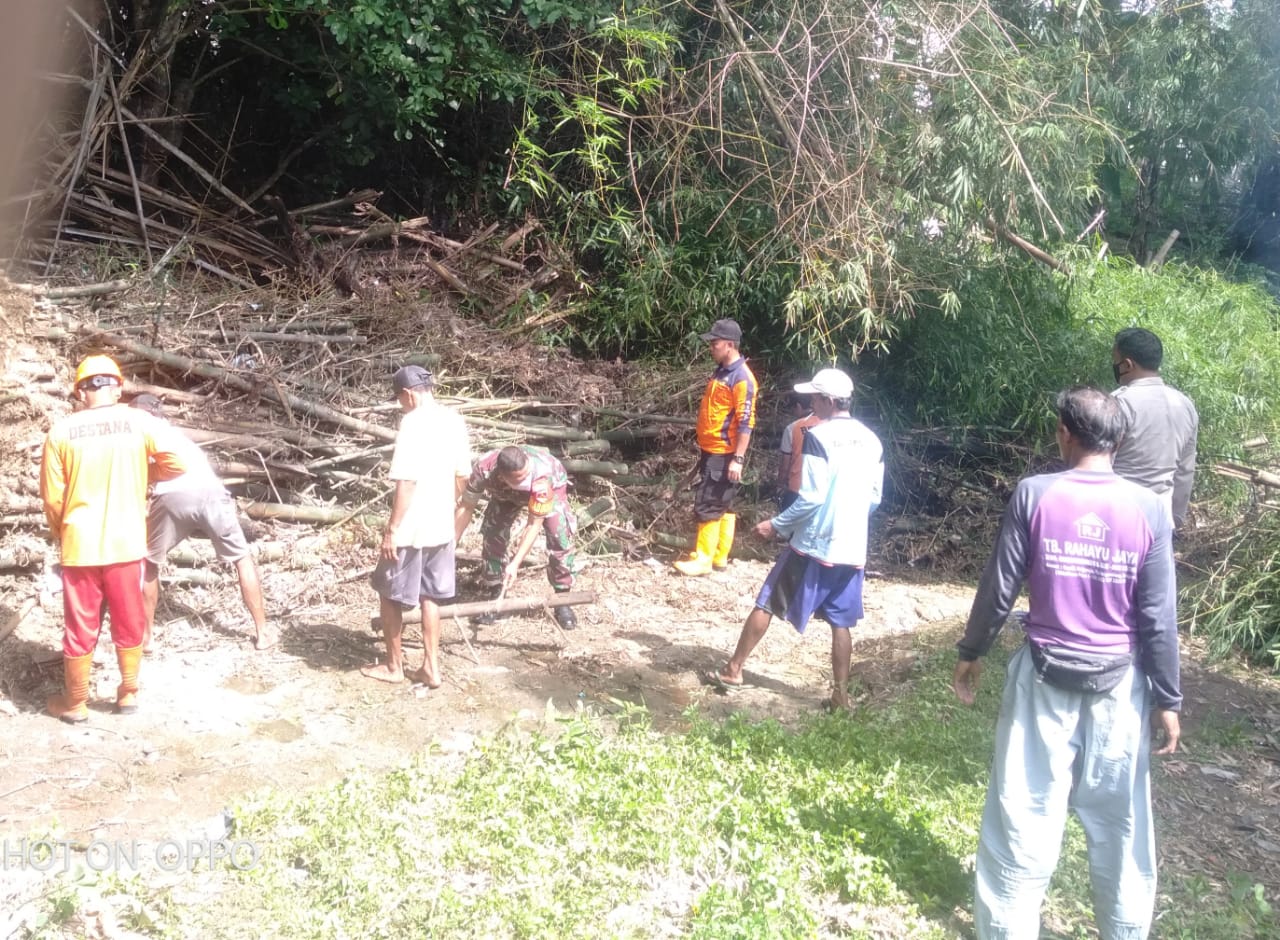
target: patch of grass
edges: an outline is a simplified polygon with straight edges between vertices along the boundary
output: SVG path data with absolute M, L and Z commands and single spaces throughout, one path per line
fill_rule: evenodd
M 133 929 L 170 937 L 567 937 L 652 938 L 956 937 L 965 935 L 972 890 L 971 867 L 991 751 L 1004 653 L 993 653 L 987 686 L 973 710 L 954 702 L 948 681 L 954 654 L 946 649 L 927 651 L 904 693 L 882 707 L 846 716 L 816 716 L 796 729 L 740 716 L 714 723 L 691 711 L 683 734 L 659 734 L 642 711 L 626 705 L 616 718 L 559 716 L 529 732 L 513 725 L 463 758 L 424 756 L 391 773 L 356 777 L 311 793 L 274 793 L 238 810 L 235 839 L 253 841 L 261 854 L 257 868 L 208 875 L 197 894 L 189 881 L 164 887 L 143 878 L 121 879 L 112 889 L 140 914 Z M 1193 878 L 1162 872 L 1162 937 L 1260 937 L 1273 922 L 1261 890 L 1249 885 L 1201 885 Z M 1093 937 L 1083 835 L 1072 825 L 1046 906 L 1046 931 L 1056 937 Z
M 1195 738 L 1197 743 L 1204 746 L 1225 750 L 1236 749 L 1249 744 L 1255 729 L 1251 722 L 1243 715 L 1220 714 L 1216 712 L 1208 712 L 1195 728 Z
M 1222 658 L 1239 651 L 1274 670 L 1280 670 L 1280 514 L 1266 513 L 1242 528 L 1229 545 L 1221 561 L 1211 570 L 1208 578 L 1190 585 L 1183 592 L 1183 608 L 1191 611 L 1190 629 L 1205 636 L 1212 656 Z
M 1191 873 L 1170 883 L 1160 896 L 1157 917 L 1153 932 L 1164 940 L 1223 940 L 1240 937 L 1275 937 L 1280 927 L 1262 885 L 1242 876 L 1229 877 L 1225 885 L 1199 874 Z

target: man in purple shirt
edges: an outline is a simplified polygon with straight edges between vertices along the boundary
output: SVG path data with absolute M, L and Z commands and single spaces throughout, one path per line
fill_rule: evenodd
M 1006 621 L 1024 582 L 1030 598 L 1024 624 L 1027 641 L 1010 660 L 996 732 L 996 743 L 976 862 L 975 923 L 978 940 L 1038 938 L 1040 905 L 1057 862 L 1068 810 L 1074 808 L 1086 834 L 1095 914 L 1102 940 L 1146 938 L 1153 915 L 1156 880 L 1155 849 L 1150 800 L 1151 729 L 1162 739 L 1155 754 L 1173 754 L 1179 739 L 1180 682 L 1170 515 L 1158 495 L 1115 474 L 1111 459 L 1127 428 L 1128 416 L 1116 399 L 1093 387 L 1075 387 L 1059 394 L 1057 440 L 1068 471 L 1022 479 L 1009 502 L 991 559 L 983 574 L 959 650 L 953 686 L 962 703 L 974 702 L 985 655 Z

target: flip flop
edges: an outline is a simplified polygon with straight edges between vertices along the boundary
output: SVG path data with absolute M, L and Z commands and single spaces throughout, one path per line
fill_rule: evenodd
M 705 673 L 703 677 L 708 684 L 724 692 L 732 692 L 740 690 L 743 686 L 743 681 L 733 682 L 727 680 L 723 677 L 718 669 L 713 669 Z

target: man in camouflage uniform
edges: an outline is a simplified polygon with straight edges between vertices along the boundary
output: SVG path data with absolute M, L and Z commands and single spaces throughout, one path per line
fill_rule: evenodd
M 571 591 L 574 583 L 573 537 L 577 524 L 567 499 L 567 473 L 562 463 L 543 448 L 525 445 L 507 447 L 484 454 L 476 463 L 460 501 L 456 516 L 456 537 L 460 540 L 482 496 L 489 499 L 481 524 L 484 581 L 502 594 L 515 582 L 520 565 L 532 547 L 539 529 L 543 530 L 548 558 L 547 575 L 553 590 L 559 593 Z M 571 606 L 555 607 L 554 616 L 564 630 L 575 629 L 577 622 Z M 525 518 L 516 540 L 516 548 L 507 561 L 513 524 L 523 512 Z M 492 615 L 476 618 L 482 622 L 492 621 Z

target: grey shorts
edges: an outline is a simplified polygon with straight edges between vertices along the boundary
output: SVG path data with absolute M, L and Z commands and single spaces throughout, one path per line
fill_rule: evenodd
M 404 547 L 397 549 L 397 560 L 393 563 L 380 558 L 371 577 L 372 586 L 380 596 L 407 609 L 415 608 L 424 600 L 440 602 L 452 599 L 455 593 L 455 547 L 452 541 L 444 545 L 420 548 Z
M 235 563 L 251 554 L 239 522 L 234 501 L 229 493 L 220 487 L 208 488 L 170 492 L 152 497 L 148 514 L 148 543 L 146 557 L 151 564 L 159 566 L 171 549 L 192 535 L 203 535 L 211 540 L 218 559 L 226 563 Z

